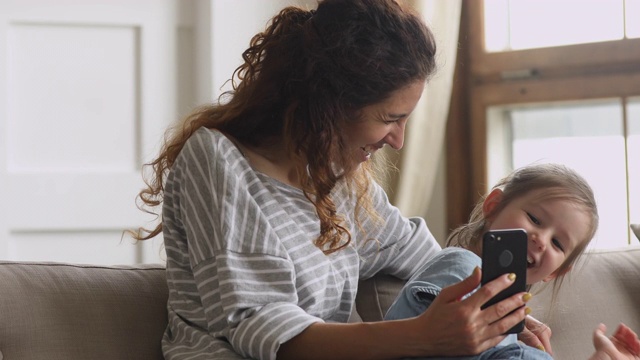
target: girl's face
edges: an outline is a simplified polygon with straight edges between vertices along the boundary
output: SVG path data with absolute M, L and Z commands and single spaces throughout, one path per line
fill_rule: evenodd
M 589 229 L 590 218 L 585 210 L 569 200 L 545 197 L 544 190 L 535 190 L 510 202 L 498 213 L 487 219 L 491 230 L 517 228 L 522 228 L 526 230 L 528 235 L 527 270 L 527 284 L 533 284 L 542 281 L 549 281 L 560 275 L 559 267 L 581 241 L 586 241 Z M 494 190 L 487 198 L 484 203 L 485 217 L 502 198 L 502 190 Z
M 361 111 L 361 119 L 346 126 L 345 131 L 356 162 L 360 163 L 368 160 L 374 152 L 381 148 L 386 144 L 397 150 L 402 148 L 404 140 L 404 134 L 407 118 L 416 106 L 425 86 L 425 81 L 417 81 L 392 93 L 389 97 L 382 102 L 365 107 Z

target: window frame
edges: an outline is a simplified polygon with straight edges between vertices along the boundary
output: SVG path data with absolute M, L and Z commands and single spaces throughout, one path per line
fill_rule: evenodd
M 488 185 L 487 162 L 487 109 L 492 106 L 606 98 L 623 98 L 640 96 L 640 39 L 626 39 L 604 42 L 502 52 L 485 52 L 484 47 L 484 0 L 463 0 L 460 35 L 460 43 L 452 101 L 447 133 L 447 224 L 449 229 L 453 229 L 467 221 L 471 209 L 485 192 Z

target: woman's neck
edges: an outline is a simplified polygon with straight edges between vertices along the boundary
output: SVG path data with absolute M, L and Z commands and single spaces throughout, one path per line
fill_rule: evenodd
M 295 159 L 288 150 L 282 141 L 276 142 L 270 142 L 264 145 L 257 145 L 257 146 L 239 143 L 238 141 L 233 141 L 241 151 L 253 169 L 279 181 L 298 188 L 302 188 L 302 183 L 298 175 L 297 168 L 305 164 L 297 164 Z

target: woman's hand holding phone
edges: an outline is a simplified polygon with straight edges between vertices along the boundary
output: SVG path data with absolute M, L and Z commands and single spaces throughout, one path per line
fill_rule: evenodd
M 434 355 L 459 356 L 477 354 L 496 345 L 504 339 L 506 331 L 523 321 L 526 315 L 524 306 L 527 300 L 524 292 L 513 295 L 503 300 L 498 303 L 482 309 L 483 305 L 514 283 L 507 274 L 502 275 L 486 284 L 464 300 L 460 300 L 480 285 L 482 271 L 477 267 L 474 272 L 466 279 L 456 284 L 444 288 L 426 311 L 415 319 L 419 324 L 418 334 L 425 337 L 424 344 L 441 344 L 440 349 L 447 348 L 448 352 Z

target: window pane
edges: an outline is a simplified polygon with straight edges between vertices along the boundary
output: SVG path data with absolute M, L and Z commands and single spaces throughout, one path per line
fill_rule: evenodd
M 629 182 L 632 186 L 629 187 L 629 198 L 630 222 L 640 224 L 640 98 L 634 98 L 629 101 L 627 106 L 628 128 L 628 141 L 627 146 L 628 150 L 629 178 Z M 631 244 L 637 244 L 635 237 L 631 234 Z
M 629 38 L 640 38 L 640 0 L 626 0 L 625 8 L 626 18 L 626 36 Z
M 485 42 L 486 50 L 490 52 L 495 51 L 515 50 L 616 40 L 622 39 L 624 35 L 624 13 L 623 0 L 485 0 Z M 637 12 L 626 12 L 637 21 Z
M 504 108 L 501 113 L 503 125 L 510 129 L 502 134 L 508 144 L 502 156 L 510 157 L 510 170 L 532 163 L 554 162 L 566 164 L 577 171 L 585 177 L 594 190 L 599 209 L 600 227 L 590 247 L 612 247 L 625 246 L 628 242 L 627 203 L 625 157 L 622 117 L 622 107 L 620 101 L 602 101 L 565 104 L 544 104 L 544 106 L 525 106 Z M 498 161 L 495 154 L 489 154 L 489 163 Z M 490 124 L 489 129 L 493 130 L 496 126 Z M 497 176 L 492 175 L 493 184 Z M 501 172 L 506 173 L 507 168 L 503 168 Z

